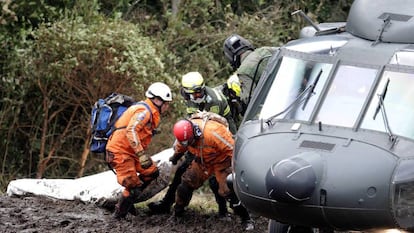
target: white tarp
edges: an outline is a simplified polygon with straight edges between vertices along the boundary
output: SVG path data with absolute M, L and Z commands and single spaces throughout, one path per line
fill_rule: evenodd
M 116 175 L 111 170 L 97 174 L 75 179 L 20 179 L 11 181 L 7 188 L 7 195 L 26 195 L 28 194 L 46 196 L 66 200 L 82 200 L 80 201 L 95 203 L 99 205 L 107 205 L 111 203 L 115 203 L 124 188 L 117 183 Z M 169 157 L 173 155 L 173 149 L 170 148 L 152 156 L 152 160 L 156 162 L 160 172 L 160 176 L 149 185 L 140 197 L 140 201 L 144 201 L 149 199 L 167 186 L 170 178 L 172 165 L 169 161 Z

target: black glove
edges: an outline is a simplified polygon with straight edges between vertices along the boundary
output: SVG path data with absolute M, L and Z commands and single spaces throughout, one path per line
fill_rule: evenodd
M 178 161 L 184 154 L 185 153 L 174 153 L 174 155 L 172 155 L 169 159 L 170 163 L 171 161 L 173 165 L 176 165 Z

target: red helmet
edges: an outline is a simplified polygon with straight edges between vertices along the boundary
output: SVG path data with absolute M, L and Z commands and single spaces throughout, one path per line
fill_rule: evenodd
M 185 146 L 187 146 L 191 144 L 194 138 L 194 134 L 193 125 L 189 120 L 178 120 L 180 121 L 176 122 L 173 128 L 173 133 L 175 137 L 179 143 Z

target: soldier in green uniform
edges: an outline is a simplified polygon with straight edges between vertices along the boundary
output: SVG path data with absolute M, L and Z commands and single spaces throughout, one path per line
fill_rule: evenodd
M 231 114 L 237 128 L 240 124 L 244 115 L 247 106 L 242 102 L 240 98 L 241 92 L 241 84 L 239 79 L 236 73 L 232 75 L 231 75 L 227 81 L 223 84 L 216 87 L 214 88 L 219 91 L 226 97 L 228 104 L 230 107 Z
M 249 103 L 250 99 L 263 71 L 266 67 L 269 59 L 274 53 L 278 49 L 275 47 L 265 47 L 255 48 L 249 41 L 237 34 L 233 34 L 224 41 L 223 48 L 226 59 L 229 61 L 239 78 L 242 85 L 241 100 L 247 105 Z
M 226 96 L 224 96 L 222 92 L 218 91 L 217 89 L 206 86 L 204 80 L 202 76 L 199 72 L 189 72 L 182 77 L 182 86 L 181 93 L 187 102 L 187 109 L 186 109 L 188 116 L 199 111 L 203 111 L 212 112 L 220 115 L 226 118 L 228 122 L 231 133 L 235 134 L 237 130 L 234 120 L 232 117 L 230 106 L 228 104 Z

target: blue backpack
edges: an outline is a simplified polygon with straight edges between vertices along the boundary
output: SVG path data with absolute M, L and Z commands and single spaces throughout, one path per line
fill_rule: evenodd
M 109 138 L 114 131 L 119 128 L 115 128 L 115 123 L 120 117 L 131 105 L 138 104 L 143 104 L 148 110 L 151 113 L 149 106 L 144 102 L 135 102 L 133 98 L 129 96 L 124 95 L 117 93 L 113 93 L 104 99 L 99 99 L 94 105 L 92 109 L 91 124 L 91 132 L 92 130 L 90 145 L 90 151 L 94 153 L 105 153 L 106 149 L 106 145 Z M 121 128 L 125 128 L 125 126 Z

